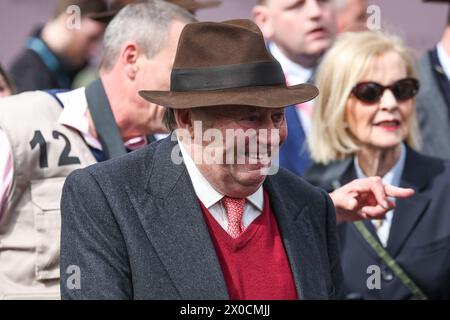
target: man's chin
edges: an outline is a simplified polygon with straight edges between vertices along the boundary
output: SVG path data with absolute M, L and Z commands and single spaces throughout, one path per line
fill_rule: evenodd
M 240 183 L 241 184 L 246 187 L 254 187 L 256 192 L 256 190 L 264 181 L 267 176 L 263 173 L 265 172 L 264 168 L 260 168 L 262 169 L 255 169 L 242 172 L 239 173 L 239 179 L 238 179 Z
M 309 56 L 313 56 L 320 57 L 331 45 L 331 39 L 329 38 L 326 38 L 322 39 L 318 39 L 313 42 L 309 47 L 307 51 L 307 52 Z

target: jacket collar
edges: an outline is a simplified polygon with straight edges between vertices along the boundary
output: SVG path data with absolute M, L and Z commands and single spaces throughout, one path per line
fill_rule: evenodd
M 179 148 L 176 141 L 171 141 L 169 137 L 158 143 L 154 152 L 153 161 L 148 165 L 147 174 L 146 193 L 128 191 L 130 198 L 147 235 L 170 276 L 181 297 L 185 299 L 229 299 L 228 293 L 219 262 L 191 182 L 184 163 L 174 164 L 171 158 L 179 154 Z M 310 209 L 303 198 L 294 193 L 276 175 L 267 177 L 264 186 L 269 195 L 271 206 L 274 211 L 282 239 L 290 264 L 298 294 L 301 299 L 327 299 L 327 294 L 325 280 L 317 269 L 321 264 L 320 251 L 314 236 Z

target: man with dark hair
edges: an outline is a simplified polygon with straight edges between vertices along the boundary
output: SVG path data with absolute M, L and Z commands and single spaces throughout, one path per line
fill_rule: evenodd
M 96 51 L 104 31 L 105 25 L 89 18 L 91 14 L 102 12 L 107 9 L 105 0 L 59 0 L 55 9 L 53 18 L 42 27 L 37 29 L 27 40 L 25 48 L 13 63 L 10 72 L 11 78 L 18 92 L 51 89 L 71 89 L 73 81 L 78 73 L 87 66 Z
M 416 104 L 418 118 L 423 140 L 423 152 L 429 155 L 447 159 L 450 159 L 450 55 L 450 8 L 449 6 L 447 22 L 440 42 L 432 49 L 427 52 L 421 59 L 419 73 L 421 85 Z M 433 2 L 445 4 L 450 4 L 450 0 L 425 0 L 425 2 Z

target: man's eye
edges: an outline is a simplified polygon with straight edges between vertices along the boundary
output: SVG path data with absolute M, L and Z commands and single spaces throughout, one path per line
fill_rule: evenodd
M 254 122 L 258 121 L 259 117 L 258 119 L 258 116 L 248 116 L 243 119 L 246 121 Z
M 276 122 L 282 122 L 284 118 L 284 114 L 282 113 L 278 114 L 274 114 L 272 117 L 273 121 Z

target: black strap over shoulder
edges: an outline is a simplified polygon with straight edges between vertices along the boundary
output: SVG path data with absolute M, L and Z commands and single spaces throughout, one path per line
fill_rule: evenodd
M 88 107 L 91 114 L 98 137 L 104 152 L 107 159 L 111 159 L 127 153 L 126 149 L 122 140 L 119 129 L 117 125 L 102 83 L 99 78 L 87 86 L 85 92 L 88 104 Z

